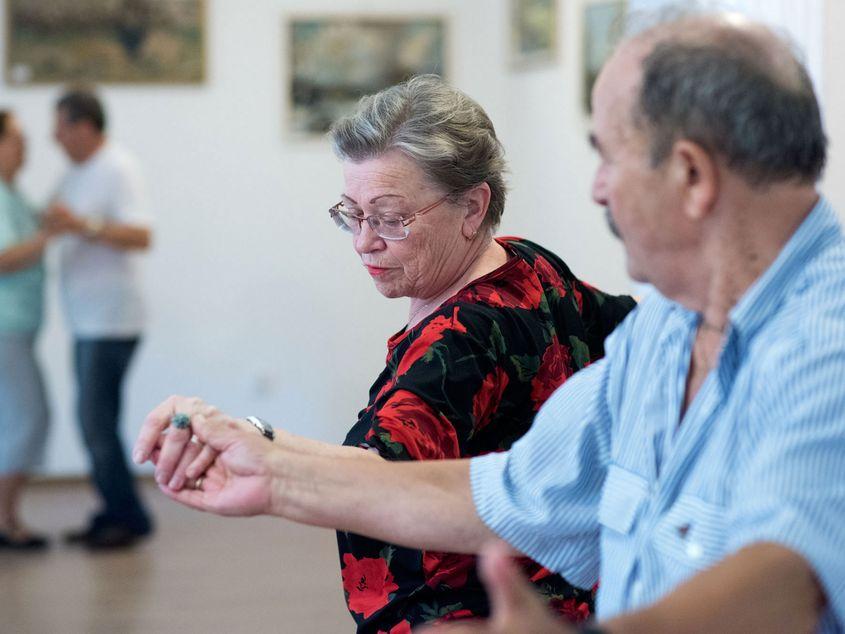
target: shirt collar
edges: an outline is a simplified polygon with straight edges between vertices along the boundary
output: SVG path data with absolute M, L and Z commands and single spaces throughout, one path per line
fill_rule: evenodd
M 841 228 L 832 207 L 825 198 L 821 197 L 818 202 L 793 234 L 770 266 L 752 285 L 744 294 L 730 312 L 729 322 L 732 328 L 743 338 L 751 337 L 771 316 L 778 308 L 783 298 L 801 278 L 801 273 L 808 263 L 820 254 L 826 246 L 841 236 Z
M 792 288 L 806 264 L 819 254 L 825 246 L 841 236 L 841 227 L 832 206 L 823 196 L 816 204 L 765 272 L 748 289 L 729 313 L 729 326 L 732 337 L 748 338 L 761 327 L 778 307 L 783 296 Z M 668 302 L 669 311 L 660 345 L 670 345 L 676 336 L 684 336 L 697 325 L 701 315 L 655 291 L 654 301 Z

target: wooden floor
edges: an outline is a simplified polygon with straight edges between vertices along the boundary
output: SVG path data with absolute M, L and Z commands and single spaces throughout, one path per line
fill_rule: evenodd
M 19 634 L 179 633 L 288 632 L 351 632 L 355 630 L 343 602 L 334 533 L 269 518 L 232 519 L 216 517 L 187 509 L 167 500 L 151 483 L 144 483 L 144 494 L 156 517 L 158 529 L 153 537 L 130 551 L 94 554 L 55 542 L 49 551 L 37 555 L 0 551 L 0 632 Z M 65 529 L 82 525 L 95 500 L 86 485 L 39 483 L 26 495 L 23 514 L 28 523 L 56 537 Z

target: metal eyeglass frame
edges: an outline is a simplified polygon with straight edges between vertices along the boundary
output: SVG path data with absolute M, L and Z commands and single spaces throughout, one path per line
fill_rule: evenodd
M 436 208 L 446 201 L 454 192 L 450 192 L 435 202 L 404 217 L 396 218 L 401 224 L 404 230 L 404 235 L 401 237 L 391 237 L 382 235 L 379 231 L 380 222 L 384 219 L 376 214 L 365 217 L 351 214 L 340 209 L 345 206 L 342 200 L 329 209 L 330 216 L 335 223 L 340 229 L 356 235 L 360 234 L 363 222 L 366 221 L 372 231 L 384 240 L 398 241 L 406 239 L 410 233 L 408 226 L 418 217 Z M 338 220 L 338 216 L 353 219 L 358 221 L 358 229 L 357 233 L 346 223 Z

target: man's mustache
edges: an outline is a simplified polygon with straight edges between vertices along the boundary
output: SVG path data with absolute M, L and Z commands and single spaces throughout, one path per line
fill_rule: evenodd
M 612 234 L 617 238 L 621 240 L 622 238 L 620 231 L 614 220 L 609 205 L 605 209 L 605 216 L 606 222 Z

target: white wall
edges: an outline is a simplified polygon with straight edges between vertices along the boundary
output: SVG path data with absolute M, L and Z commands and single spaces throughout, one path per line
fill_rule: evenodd
M 622 246 L 607 230 L 603 210 L 590 201 L 591 182 L 597 160 L 588 144 L 589 120 L 584 108 L 581 70 L 583 43 L 581 31 L 584 0 L 569 0 L 560 4 L 563 14 L 559 24 L 561 49 L 557 64 L 531 71 L 512 73 L 507 81 L 509 129 L 502 135 L 512 166 L 512 195 L 503 221 L 503 231 L 523 233 L 551 248 L 564 258 L 575 274 L 596 285 L 612 292 L 632 292 L 626 273 Z
M 368 387 L 383 365 L 386 338 L 404 324 L 405 300 L 385 300 L 376 293 L 345 237 L 330 226 L 325 209 L 336 200 L 341 186 L 340 171 L 324 140 L 296 141 L 283 135 L 285 69 L 282 56 L 284 15 L 310 13 L 444 14 L 450 18 L 450 78 L 487 108 L 509 153 L 512 191 L 501 231 L 531 237 L 558 252 L 581 277 L 614 292 L 630 292 L 621 246 L 607 232 L 601 210 L 590 201 L 590 184 L 596 161 L 586 142 L 588 120 L 581 107 L 582 0 L 563 0 L 558 63 L 530 70 L 511 71 L 508 58 L 508 0 L 404 0 L 401 4 L 391 0 L 208 0 L 210 56 L 207 83 L 197 88 L 107 87 L 102 91 L 112 118 L 112 136 L 137 154 L 144 166 L 157 219 L 155 249 L 147 258 L 147 283 L 152 315 L 149 332 L 129 378 L 125 434 L 132 439 L 146 411 L 172 392 L 201 395 L 233 414 L 258 414 L 294 432 L 339 442 L 365 402 Z M 85 460 L 75 433 L 66 335 L 52 289 L 48 322 L 40 345 L 56 410 L 46 472 L 52 474 L 85 473 Z M 38 201 L 46 198 L 65 164 L 50 138 L 52 105 L 59 87 L 19 89 L 0 87 L 0 104 L 16 109 L 30 135 L 30 159 L 21 184 Z M 845 211 L 844 159 L 836 150 L 845 143 L 845 90 L 835 71 L 845 63 L 845 43 L 834 37 L 835 24 L 845 24 L 845 2 L 827 0 L 824 97 L 833 153 L 824 187 L 841 212 Z
M 845 42 L 841 36 L 841 29 L 845 22 L 845 3 L 840 0 L 826 0 L 824 55 L 824 65 L 826 72 L 822 98 L 825 111 L 827 130 L 830 142 L 829 161 L 822 189 L 845 221 L 845 80 Z
M 331 225 L 326 209 L 338 199 L 341 188 L 340 169 L 324 140 L 296 141 L 283 135 L 285 70 L 283 17 L 291 13 L 443 14 L 450 19 L 451 79 L 485 105 L 495 121 L 507 118 L 503 82 L 489 80 L 492 70 L 503 66 L 504 13 L 490 0 L 421 0 L 352 2 L 304 0 L 208 0 L 209 73 L 206 84 L 199 87 L 104 87 L 102 92 L 111 116 L 111 136 L 132 150 L 144 166 L 156 219 L 155 249 L 147 259 L 147 283 L 152 315 L 148 334 L 129 378 L 125 436 L 132 439 L 148 409 L 171 393 L 199 394 L 233 414 L 259 414 L 297 433 L 339 442 L 366 401 L 367 389 L 383 365 L 386 338 L 402 326 L 407 307 L 403 300 L 389 302 L 377 294 L 345 237 Z M 51 288 L 48 322 L 40 345 L 55 411 L 46 472 L 53 474 L 84 473 L 85 462 L 74 426 L 67 335 Z M 64 167 L 64 159 L 50 139 L 52 106 L 60 88 L 3 88 L 1 102 L 17 110 L 30 137 L 30 158 L 20 184 L 36 200 L 45 200 Z

